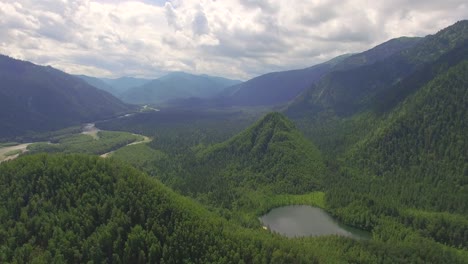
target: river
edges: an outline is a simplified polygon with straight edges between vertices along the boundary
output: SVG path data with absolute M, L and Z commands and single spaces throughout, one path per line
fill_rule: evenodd
M 6 161 L 11 160 L 16 158 L 20 155 L 28 151 L 27 146 L 36 142 L 30 142 L 32 143 L 27 143 L 4 147 L 0 147 L 0 163 Z M 95 123 L 85 123 L 82 128 L 81 134 L 92 136 L 94 139 L 99 140 L 98 132 L 102 130 L 95 127 Z M 135 135 L 143 137 L 143 140 L 138 141 L 127 144 L 126 146 L 145 143 L 152 141 L 149 137 L 137 134 L 133 134 Z M 112 151 L 101 155 L 101 157 L 107 157 L 111 155 L 114 151 Z M 128 114 L 119 118 L 125 117 L 132 114 Z
M 23 144 L 19 144 L 17 145 L 4 147 L 0 148 L 0 163 L 4 161 L 11 160 L 16 158 L 21 154 L 27 151 L 27 146 L 33 143 L 25 143 Z

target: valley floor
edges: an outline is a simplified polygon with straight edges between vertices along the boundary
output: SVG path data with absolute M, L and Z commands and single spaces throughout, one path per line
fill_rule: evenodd
M 83 127 L 80 133 L 75 133 L 56 136 L 60 142 L 52 144 L 48 142 L 41 141 L 25 143 L 20 144 L 15 142 L 5 143 L 0 143 L 0 163 L 5 161 L 12 160 L 27 152 L 61 152 L 65 151 L 65 153 L 70 146 L 70 152 L 84 152 L 78 150 L 76 146 L 87 146 L 91 149 L 96 148 L 98 152 L 103 150 L 107 152 L 102 154 L 98 153 L 91 153 L 94 154 L 100 154 L 101 157 L 108 157 L 114 153 L 115 151 L 124 147 L 151 142 L 152 138 L 134 133 L 108 131 L 97 128 L 94 123 L 88 123 L 83 125 Z M 108 137 L 108 133 L 118 133 L 122 138 L 119 140 L 110 141 Z M 102 135 L 107 135 L 103 137 Z
M 4 147 L 0 148 L 0 163 L 6 161 L 11 160 L 16 158 L 21 154 L 27 151 L 27 147 L 33 143 L 25 143 L 23 144 L 19 144 L 17 145 Z

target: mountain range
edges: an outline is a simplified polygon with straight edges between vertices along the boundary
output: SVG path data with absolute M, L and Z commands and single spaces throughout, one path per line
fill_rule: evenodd
M 203 98 L 213 97 L 224 90 L 227 87 L 240 83 L 240 81 L 205 75 L 195 75 L 182 72 L 174 72 L 157 79 L 150 81 L 143 85 L 129 89 L 122 93 L 120 97 L 124 102 L 139 104 L 159 104 L 168 101 L 177 99 L 194 97 Z
M 195 97 L 198 98 L 208 98 L 213 97 L 222 92 L 226 88 L 241 83 L 241 81 L 228 79 L 220 77 L 205 75 L 197 75 L 181 72 L 173 72 L 154 80 L 128 77 L 122 77 L 117 79 L 99 78 L 82 75 L 77 76 L 94 86 L 111 93 L 115 96 L 127 103 L 134 104 L 160 104 L 165 102 Z
M 102 81 L 114 88 L 116 92 L 114 93 L 117 95 L 121 94 L 127 90 L 136 87 L 141 86 L 151 81 L 151 79 L 140 78 L 130 77 L 121 77 L 113 79 L 109 78 L 101 78 Z
M 48 66 L 40 66 L 24 61 L 17 60 L 6 56 L 0 56 L 0 137 L 15 137 L 29 133 L 54 130 L 83 123 L 112 117 L 130 111 L 132 108 L 110 94 L 94 87 L 78 78 Z
M 149 79 L 145 79 L 129 77 L 123 77 L 114 79 L 106 78 L 98 78 L 90 76 L 82 75 L 75 75 L 82 79 L 91 85 L 95 87 L 108 92 L 117 97 L 119 97 L 122 93 L 128 89 L 138 86 L 142 85 L 150 81 Z
M 192 99 L 180 100 L 173 102 L 174 106 L 199 108 L 245 106 L 265 106 L 269 107 L 288 103 L 323 79 L 324 77 L 333 72 L 339 72 L 370 65 L 387 58 L 394 54 L 407 49 L 418 43 L 422 39 L 416 37 L 412 38 L 404 37 L 390 40 L 371 49 L 357 54 L 347 54 L 339 56 L 331 60 L 308 68 L 288 71 L 268 73 L 254 78 L 239 84 L 226 88 L 224 92 L 214 98 L 202 99 Z
M 332 71 L 324 76 L 319 82 L 305 90 L 301 96 L 293 101 L 288 112 L 293 115 L 298 114 L 304 114 L 306 109 L 317 109 L 330 110 L 339 115 L 350 115 L 364 109 L 374 102 L 375 98 L 383 98 L 382 95 L 393 89 L 394 85 L 398 85 L 404 79 L 425 65 L 433 62 L 443 55 L 455 48 L 465 45 L 468 38 L 468 21 L 463 21 L 443 30 L 434 35 L 430 35 L 424 38 L 411 40 L 415 43 L 399 50 L 394 48 L 394 53 L 390 55 L 382 56 L 380 60 L 376 60 L 371 64 L 366 64 L 342 70 Z

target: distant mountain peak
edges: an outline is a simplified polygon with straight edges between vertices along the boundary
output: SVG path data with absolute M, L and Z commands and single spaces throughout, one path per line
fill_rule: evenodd
M 241 83 L 237 80 L 232 80 L 220 77 L 205 75 L 196 75 L 184 72 L 172 72 L 159 78 L 148 82 L 140 86 L 128 90 L 120 97 L 125 101 L 130 103 L 145 104 L 158 104 L 179 99 L 198 98 L 207 98 L 216 96 L 226 88 Z

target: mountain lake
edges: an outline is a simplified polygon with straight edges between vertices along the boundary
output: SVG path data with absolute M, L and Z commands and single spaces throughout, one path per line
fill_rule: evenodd
M 357 239 L 371 239 L 371 233 L 366 231 L 351 227 L 343 224 L 339 222 L 322 209 L 315 207 L 303 205 L 293 205 L 291 206 L 286 206 L 273 209 L 258 219 L 263 223 L 264 228 L 288 237 L 318 236 L 331 235 L 337 235 L 349 237 Z

